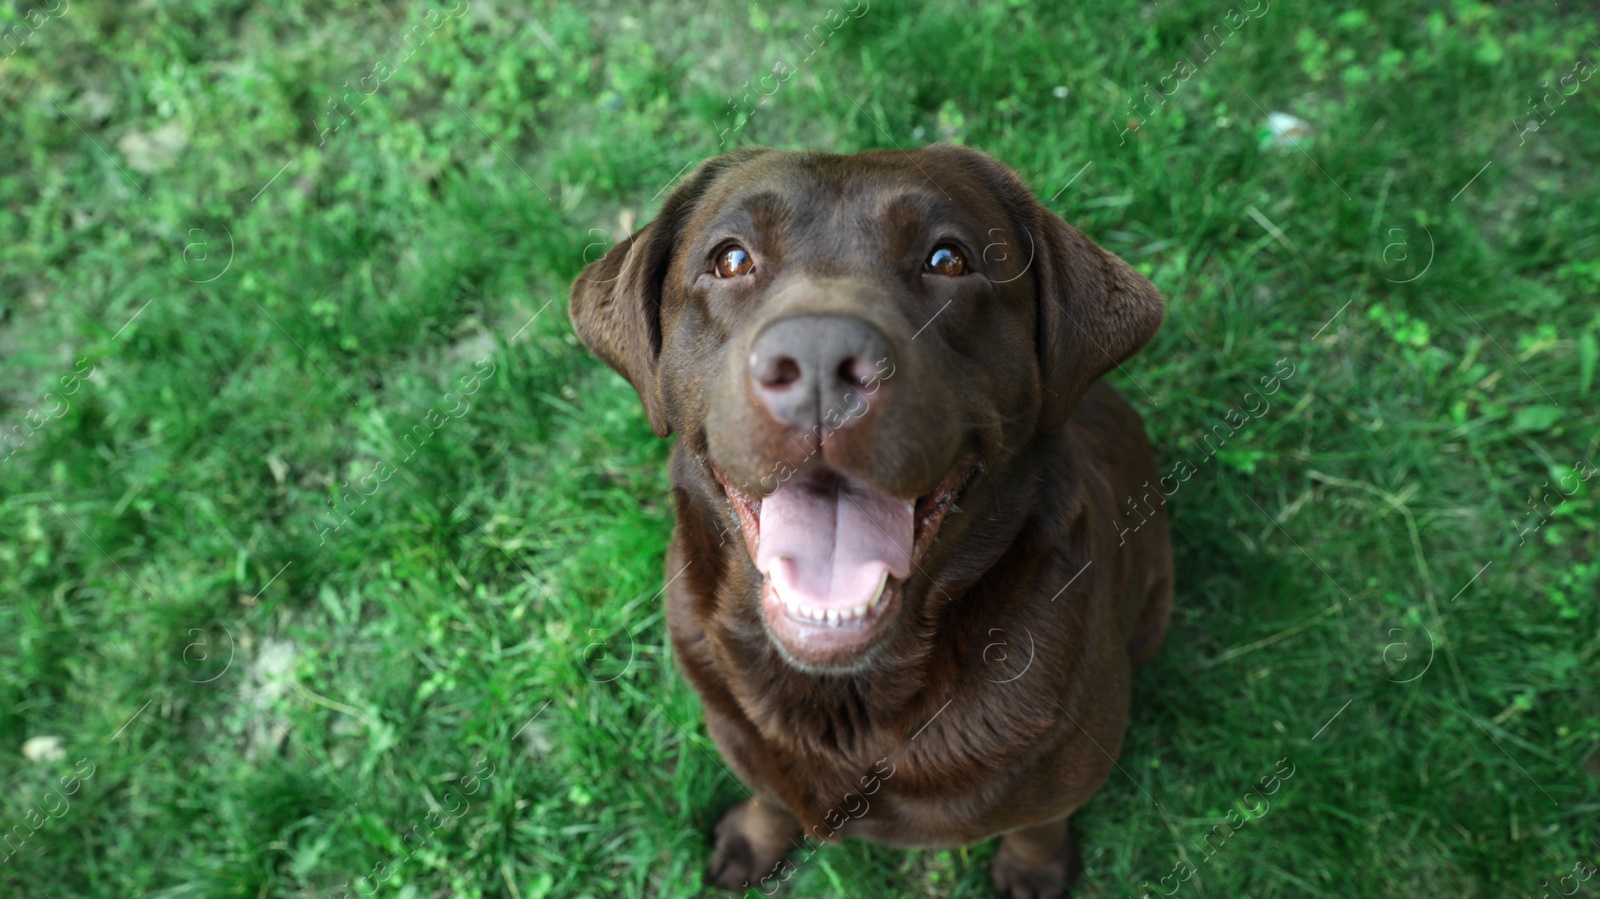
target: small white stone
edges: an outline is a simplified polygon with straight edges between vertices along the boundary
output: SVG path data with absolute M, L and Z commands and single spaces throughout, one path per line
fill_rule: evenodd
M 53 762 L 63 760 L 66 754 L 60 738 L 55 736 L 37 736 L 26 740 L 22 746 L 22 753 L 30 762 Z

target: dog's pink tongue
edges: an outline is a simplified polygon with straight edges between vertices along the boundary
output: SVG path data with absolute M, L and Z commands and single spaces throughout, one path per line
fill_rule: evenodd
M 914 501 L 897 499 L 841 482 L 823 487 L 787 483 L 761 502 L 759 529 L 759 548 L 755 566 L 770 579 L 781 600 L 796 600 L 812 608 L 847 610 L 873 599 L 882 584 L 884 572 L 904 580 L 909 573 L 913 533 Z

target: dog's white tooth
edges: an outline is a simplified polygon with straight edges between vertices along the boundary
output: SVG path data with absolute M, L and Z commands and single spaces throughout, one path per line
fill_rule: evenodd
M 870 600 L 866 604 L 867 608 L 873 608 L 882 600 L 886 592 L 889 574 L 885 569 L 880 578 L 880 583 Z
M 859 604 L 851 610 L 851 616 L 853 619 L 862 617 L 866 612 L 869 607 L 869 603 L 864 602 Z
M 825 613 L 821 610 L 814 607 L 809 607 L 805 610 L 805 614 L 812 620 L 821 622 L 825 620 Z
M 830 609 L 826 611 L 826 619 L 827 623 L 834 625 L 838 624 L 841 620 L 839 611 L 835 609 Z

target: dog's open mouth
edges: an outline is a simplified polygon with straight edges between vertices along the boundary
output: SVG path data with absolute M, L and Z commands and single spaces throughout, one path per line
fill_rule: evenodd
M 934 541 L 939 528 L 975 470 L 977 457 L 966 457 L 955 465 L 932 491 L 914 500 L 894 498 L 830 470 L 794 476 L 765 498 L 744 492 L 731 484 L 713 463 L 711 467 L 738 517 L 750 557 L 762 576 L 761 605 L 767 628 L 797 662 L 823 669 L 849 663 L 875 644 L 899 610 L 902 588 Z

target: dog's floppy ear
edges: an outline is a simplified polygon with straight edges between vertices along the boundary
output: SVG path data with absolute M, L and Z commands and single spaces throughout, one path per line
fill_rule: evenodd
M 589 349 L 631 383 L 642 400 L 653 432 L 664 438 L 673 432 L 667 416 L 659 376 L 659 360 L 662 344 L 661 314 L 663 283 L 683 225 L 716 177 L 726 170 L 767 151 L 751 147 L 706 160 L 668 196 L 655 220 L 612 248 L 598 261 L 588 264 L 572 285 L 568 308 L 576 334 Z
M 1123 260 L 1106 251 L 1038 203 L 1034 202 L 1035 271 L 1038 297 L 1038 325 L 1036 343 L 1039 354 L 1043 392 L 1040 429 L 1049 433 L 1065 425 L 1082 395 L 1094 381 L 1139 351 L 1157 331 L 1163 319 L 1163 300 L 1155 287 Z
M 1136 353 L 1157 332 L 1163 317 L 1163 301 L 1153 285 L 1118 257 L 1108 253 L 1037 201 L 1027 186 L 1011 169 L 984 153 L 964 147 L 938 143 L 924 148 L 922 152 L 954 163 L 961 172 L 991 187 L 1011 214 L 1012 222 L 1033 244 L 1030 270 L 1035 282 L 1038 306 L 1036 340 L 1043 395 L 1039 429 L 1048 433 L 1064 426 L 1082 395 L 1095 380 Z

